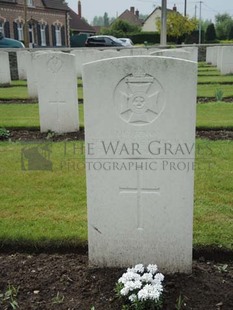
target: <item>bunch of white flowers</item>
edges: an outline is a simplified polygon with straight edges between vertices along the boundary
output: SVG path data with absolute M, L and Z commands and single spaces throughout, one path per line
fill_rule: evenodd
M 161 305 L 161 298 L 163 290 L 162 282 L 164 278 L 163 274 L 159 273 L 157 265 L 150 264 L 145 268 L 141 263 L 132 268 L 128 268 L 126 274 L 125 272 L 118 281 L 116 289 L 119 296 L 126 298 L 131 305 L 136 309 L 149 309 L 150 305 L 154 308 L 155 306 L 159 308 Z

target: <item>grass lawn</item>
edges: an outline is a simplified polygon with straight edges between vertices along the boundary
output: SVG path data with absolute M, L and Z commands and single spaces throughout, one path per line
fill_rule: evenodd
M 34 128 L 32 127 L 39 128 L 39 108 L 38 104 L 0 104 L 0 127 L 13 128 L 22 128 L 27 127 Z M 81 103 L 79 106 L 79 114 L 80 126 L 84 127 L 83 110 L 83 106 Z
M 223 93 L 223 98 L 232 97 L 233 97 L 233 85 L 214 84 L 199 84 L 197 87 L 197 97 L 215 97 L 215 94 L 217 90 L 221 90 Z
M 14 81 L 11 87 L 0 87 L 0 100 L 9 99 L 28 99 L 28 93 L 26 85 L 26 81 Z M 78 98 L 83 99 L 83 90 L 81 81 L 79 79 L 78 83 L 80 84 L 80 87 L 77 86 L 77 88 Z
M 21 150 L 39 145 L 2 142 L 0 144 L 0 171 L 1 175 L 0 184 L 1 188 L 0 221 L 0 242 L 28 242 L 34 245 L 45 245 L 51 242 L 55 245 L 66 244 L 77 244 L 87 240 L 86 197 L 84 157 L 81 151 L 83 146 L 82 142 L 75 141 L 66 143 L 66 156 L 64 152 L 65 146 L 63 142 L 51 144 L 51 159 L 53 166 L 53 171 L 28 171 L 22 170 L 22 162 L 26 168 L 27 164 Z M 219 141 L 215 142 L 202 140 L 197 140 L 197 153 L 195 179 L 195 200 L 194 245 L 207 245 L 216 244 L 233 249 L 233 224 L 232 199 L 233 183 L 232 178 L 233 144 L 228 141 Z M 74 155 L 74 149 L 80 153 Z
M 233 75 L 221 75 L 217 76 L 199 76 L 198 79 L 198 84 L 212 83 L 217 84 L 232 83 L 232 87 L 233 85 Z
M 86 240 L 87 236 L 86 225 L 86 204 L 85 181 L 85 172 L 83 166 L 77 171 L 70 169 L 69 171 L 61 166 L 64 159 L 64 143 L 53 143 L 51 160 L 53 164 L 53 171 L 21 171 L 22 157 L 21 149 L 36 146 L 31 144 L 7 143 L 0 143 L 1 160 L 0 169 L 1 177 L 0 184 L 1 188 L 0 225 L 0 240 L 21 241 L 28 241 L 35 244 L 39 240 L 43 243 L 51 242 L 55 243 L 72 242 L 76 243 L 81 240 Z M 79 159 L 82 164 L 84 159 Z
M 0 100 L 9 99 L 27 99 L 28 97 L 27 87 L 23 86 L 11 86 L 13 87 L 8 87 L 0 88 Z
M 233 201 L 232 197 L 233 189 L 233 171 L 232 167 L 233 157 L 233 141 L 216 141 L 198 140 L 198 145 L 200 149 L 197 153 L 197 165 L 195 175 L 195 201 L 194 224 L 194 244 L 200 244 L 202 245 L 213 244 L 233 249 Z
M 17 128 L 32 127 L 39 128 L 39 110 L 37 104 L 0 104 L 0 127 L 13 128 Z M 215 103 L 197 104 L 197 127 L 208 128 L 233 128 L 233 104 L 221 102 L 222 103 Z M 79 104 L 79 112 L 80 126 L 84 126 L 83 104 Z
M 233 103 L 217 102 L 211 102 L 213 103 L 199 104 L 197 106 L 197 128 L 212 128 L 216 129 L 219 128 L 232 129 L 233 131 Z

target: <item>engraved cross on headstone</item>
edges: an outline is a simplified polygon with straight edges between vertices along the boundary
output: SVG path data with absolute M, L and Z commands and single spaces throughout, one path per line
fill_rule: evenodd
M 139 230 L 143 230 L 143 204 L 141 200 L 142 193 L 143 194 L 154 194 L 159 195 L 160 193 L 160 188 L 152 187 L 153 188 L 146 187 L 142 187 L 141 184 L 140 173 L 138 170 L 137 175 L 137 183 L 136 187 L 120 187 L 120 194 L 136 194 L 137 196 L 137 229 Z
M 54 95 L 54 99 L 50 100 L 49 103 L 50 104 L 56 107 L 56 115 L 58 124 L 61 123 L 61 120 L 64 112 L 63 109 L 61 111 L 60 107 L 68 103 L 64 100 L 63 100 L 59 97 L 62 95 L 58 93 L 60 92 L 56 90 L 55 94 Z

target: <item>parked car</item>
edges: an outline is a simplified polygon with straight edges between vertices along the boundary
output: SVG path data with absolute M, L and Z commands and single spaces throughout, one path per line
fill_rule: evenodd
M 4 37 L 2 33 L 0 33 L 0 48 L 23 48 L 25 47 L 24 44 L 20 41 Z
M 113 47 L 120 46 L 124 47 L 124 46 L 123 42 L 116 38 L 112 36 L 102 35 L 103 36 L 98 35 L 100 36 L 92 36 L 88 37 L 85 43 L 85 46 L 88 47 Z
M 119 40 L 123 42 L 124 46 L 131 47 L 133 46 L 133 43 L 131 39 L 127 38 L 119 38 Z

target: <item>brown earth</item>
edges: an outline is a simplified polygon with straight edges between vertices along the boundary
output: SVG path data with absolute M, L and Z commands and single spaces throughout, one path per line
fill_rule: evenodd
M 115 284 L 125 269 L 115 269 L 111 268 L 99 269 L 88 266 L 88 259 L 86 253 L 79 254 L 75 253 L 69 254 L 44 253 L 34 254 L 14 252 L 0 254 L 0 293 L 6 292 L 9 284 L 19 289 L 16 299 L 21 310 L 30 310 L 34 309 L 39 310 L 90 310 L 93 305 L 95 310 L 120 310 L 122 306 L 121 302 L 117 299 L 114 290 Z M 176 309 L 201 310 L 233 310 L 233 261 L 222 263 L 207 260 L 202 256 L 193 262 L 193 270 L 191 275 L 178 274 L 165 276 L 164 287 L 164 302 L 163 309 L 170 310 Z M 182 308 L 176 308 L 178 296 L 182 298 Z M 13 309 L 5 304 L 1 304 L 2 298 L 0 297 L 0 309 Z

